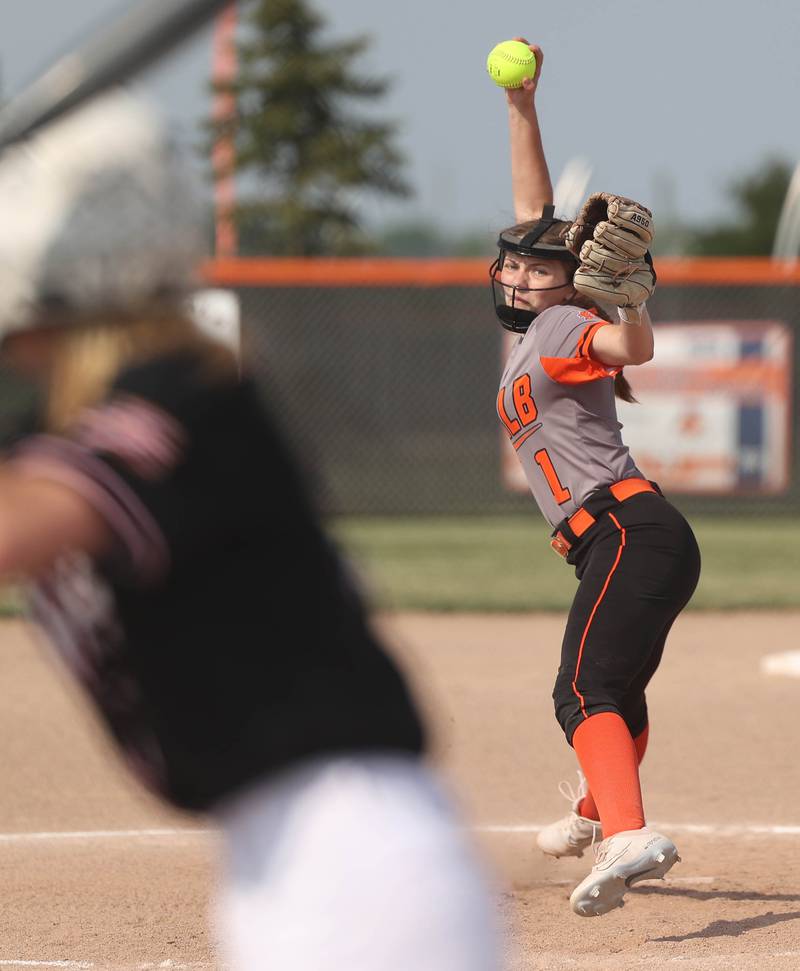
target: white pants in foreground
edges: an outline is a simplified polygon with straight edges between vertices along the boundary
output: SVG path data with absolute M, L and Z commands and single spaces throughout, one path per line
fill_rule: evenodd
M 413 758 L 352 755 L 311 762 L 248 790 L 224 805 L 218 815 L 227 843 L 227 858 L 219 906 L 220 930 L 233 971 L 498 971 L 500 963 L 493 897 L 443 794 L 422 764 Z

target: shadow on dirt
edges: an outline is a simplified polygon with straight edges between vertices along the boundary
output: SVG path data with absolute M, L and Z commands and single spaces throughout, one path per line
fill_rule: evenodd
M 800 919 L 800 910 L 777 914 L 770 911 L 763 915 L 734 920 L 716 920 L 701 930 L 686 934 L 651 938 L 651 942 L 676 943 L 692 940 L 725 937 L 737 937 L 749 932 L 792 920 Z M 638 895 L 673 896 L 704 901 L 717 899 L 738 901 L 787 902 L 800 903 L 800 893 L 763 893 L 753 890 L 698 890 L 686 888 L 647 886 L 634 889 L 630 893 Z
M 683 935 L 675 935 L 651 938 L 651 942 L 684 942 L 695 939 L 705 939 L 719 937 L 737 937 L 750 931 L 760 929 L 791 920 L 800 919 L 800 912 L 777 914 L 770 912 L 760 916 L 734 921 L 721 920 L 710 923 L 707 927 L 695 932 Z
M 675 896 L 703 901 L 718 899 L 738 901 L 760 901 L 793 902 L 800 903 L 800 893 L 764 893 L 753 890 L 698 890 L 690 888 L 653 886 L 643 886 L 630 889 L 630 894 L 635 895 Z

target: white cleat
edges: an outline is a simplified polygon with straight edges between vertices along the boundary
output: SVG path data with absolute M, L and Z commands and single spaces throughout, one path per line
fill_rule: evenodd
M 675 863 L 680 860 L 676 847 L 669 839 L 646 828 L 638 830 L 620 832 L 598 844 L 595 849 L 595 863 L 590 873 L 575 889 L 570 898 L 571 909 L 580 916 L 599 916 L 624 905 L 623 896 L 634 883 L 645 880 L 662 879 Z
M 577 793 L 573 792 L 572 787 L 566 782 L 560 783 L 559 790 L 572 804 L 571 811 L 563 818 L 541 830 L 537 837 L 537 844 L 544 853 L 557 858 L 567 856 L 582 857 L 585 849 L 602 839 L 601 822 L 580 816 L 577 810 L 587 791 L 584 776 L 578 771 L 579 784 Z
M 602 833 L 599 821 L 587 819 L 579 815 L 573 810 L 565 817 L 541 830 L 537 836 L 537 843 L 542 852 L 557 858 L 568 856 L 582 857 L 585 849 L 602 839 Z

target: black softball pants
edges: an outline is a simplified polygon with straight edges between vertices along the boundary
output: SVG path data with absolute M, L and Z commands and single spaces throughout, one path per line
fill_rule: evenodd
M 553 694 L 556 715 L 570 745 L 576 728 L 585 719 L 600 712 L 615 712 L 623 718 L 634 738 L 648 725 L 645 688 L 659 665 L 669 629 L 694 592 L 700 573 L 700 553 L 692 530 L 682 515 L 658 493 L 641 493 L 610 508 L 570 551 L 567 561 L 574 566 L 580 583 L 568 617 L 562 646 L 561 661 Z

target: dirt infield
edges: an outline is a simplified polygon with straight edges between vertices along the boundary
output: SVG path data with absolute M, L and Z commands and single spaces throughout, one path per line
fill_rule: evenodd
M 651 693 L 651 746 L 642 771 L 649 819 L 676 839 L 683 858 L 665 883 L 645 884 L 630 894 L 625 909 L 595 921 L 573 917 L 566 901 L 571 888 L 587 871 L 590 860 L 550 861 L 535 850 L 535 828 L 561 815 L 565 807 L 556 785 L 573 774 L 573 760 L 552 717 L 551 692 L 563 619 L 552 616 L 401 615 L 381 621 L 422 694 L 436 728 L 439 760 L 497 877 L 499 905 L 509 926 L 509 969 L 629 969 L 650 967 L 794 969 L 800 967 L 800 736 L 796 716 L 800 681 L 763 676 L 758 670 L 761 655 L 794 647 L 800 640 L 800 613 L 761 614 L 689 614 L 678 621 Z M 0 967 L 61 967 L 101 971 L 157 968 L 221 969 L 207 921 L 217 842 L 202 821 L 168 814 L 129 784 L 77 693 L 44 658 L 21 622 L 0 625 L 0 668 L 6 695 L 2 711 L 3 785 L 0 791 L 0 871 L 2 875 Z

